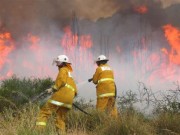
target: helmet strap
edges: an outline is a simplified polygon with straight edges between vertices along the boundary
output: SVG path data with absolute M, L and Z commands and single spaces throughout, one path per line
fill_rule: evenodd
M 57 66 L 60 68 L 61 68 L 67 65 L 66 64 L 65 62 L 60 62 L 62 63 Z
M 100 64 L 100 61 L 96 61 L 97 66 L 100 66 L 101 62 Z

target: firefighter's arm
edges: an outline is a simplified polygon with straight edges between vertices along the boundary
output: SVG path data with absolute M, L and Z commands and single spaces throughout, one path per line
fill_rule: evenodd
M 66 70 L 62 69 L 59 71 L 59 72 L 54 85 L 51 87 L 55 90 L 59 90 L 61 87 L 65 86 L 67 79 L 67 75 Z
M 98 67 L 96 70 L 95 74 L 94 74 L 92 79 L 94 84 L 97 84 L 98 82 L 99 75 L 101 71 L 102 70 Z

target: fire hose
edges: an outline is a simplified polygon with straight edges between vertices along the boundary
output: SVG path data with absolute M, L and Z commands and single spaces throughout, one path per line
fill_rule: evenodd
M 42 99 L 42 100 L 52 95 L 54 93 L 52 92 L 53 93 L 48 93 L 46 89 L 45 91 L 41 92 L 38 96 L 35 97 L 29 102 L 33 103 L 37 101 Z M 92 115 L 85 111 L 77 105 L 75 103 L 71 104 L 76 108 L 82 112 L 87 115 L 92 116 Z M 83 81 L 82 84 L 84 83 Z

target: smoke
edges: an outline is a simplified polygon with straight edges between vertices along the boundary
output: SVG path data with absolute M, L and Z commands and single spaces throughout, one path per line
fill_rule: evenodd
M 168 59 L 173 58 L 168 56 L 171 52 L 171 47 L 164 35 L 163 26 L 169 23 L 177 29 L 180 27 L 180 15 L 178 14 L 180 9 L 180 2 L 173 0 L 150 0 L 78 0 L 33 0 L 29 1 L 25 0 L 1 0 L 0 11 L 0 29 L 1 33 L 8 31 L 12 36 L 11 40 L 7 39 L 4 40 L 1 35 L 0 38 L 1 44 L 3 40 L 3 47 L 10 47 L 14 50 L 8 50 L 8 53 L 1 53 L 3 63 L 0 69 L 1 76 L 5 76 L 8 72 L 9 76 L 13 73 L 24 76 L 50 76 L 54 78 L 57 72 L 56 67 L 50 66 L 53 58 L 60 54 L 64 53 L 68 55 L 72 61 L 76 77 L 78 82 L 83 82 L 91 77 L 95 70 L 94 59 L 101 54 L 105 54 L 110 59 L 109 63 L 115 71 L 116 78 L 119 91 L 136 88 L 137 82 L 140 81 L 144 82 L 150 86 L 155 86 L 159 89 L 164 89 L 174 81 L 180 80 L 179 65 L 173 63 Z M 64 29 L 67 25 L 73 27 L 71 35 L 74 31 L 76 35 L 73 39 L 78 35 L 85 44 L 76 50 L 70 45 L 74 42 L 69 42 L 72 38 Z M 85 89 L 90 91 L 95 88 L 86 83 L 82 85 L 86 85 L 81 92 Z M 93 46 L 88 48 L 88 42 L 85 41 L 89 39 L 89 34 L 92 38 Z M 73 23 L 73 16 L 75 14 L 78 19 L 74 25 Z M 145 12 L 134 10 L 142 7 L 145 8 Z M 0 49 L 5 52 L 7 49 Z M 175 53 L 179 54 L 178 49 Z M 84 95 L 86 95 L 86 91 L 84 91 Z M 64 43 L 61 42 L 63 38 Z
M 44 33 L 49 31 L 53 25 L 58 26 L 56 27 L 60 29 L 66 25 L 70 24 L 69 23 L 72 19 L 72 15 L 75 11 L 79 18 L 85 19 L 96 20 L 101 17 L 109 17 L 116 12 L 118 8 L 116 4 L 116 3 L 108 1 L 98 0 L 85 0 L 87 1 L 79 0 L 55 0 L 51 1 L 47 0 L 33 0 L 29 1 L 23 0 L 13 0 L 15 1 L 7 0 L 1 0 L 0 11 L 0 16 L 1 28 L 4 27 L 8 30 L 11 31 L 14 37 L 22 36 L 24 34 L 30 32 L 28 31 L 32 31 L 35 33 L 40 33 L 38 32 Z
M 173 15 L 163 12 L 165 8 L 169 7 L 180 2 L 175 0 L 171 1 L 165 0 L 158 1 L 154 0 L 150 1 L 144 0 L 110 0 L 112 1 L 106 0 L 85 0 L 87 1 L 81 0 L 55 0 L 51 1 L 47 0 L 33 0 L 29 1 L 25 0 L 1 0 L 0 11 L 0 24 L 1 30 L 3 29 L 7 30 L 11 32 L 14 38 L 20 37 L 30 31 L 34 33 L 47 33 L 51 31 L 52 27 L 56 27 L 56 29 L 61 29 L 72 21 L 72 16 L 74 12 L 75 12 L 79 19 L 87 19 L 92 21 L 96 21 L 99 19 L 111 17 L 113 15 L 118 12 L 126 14 L 130 14 L 134 13 L 133 8 L 139 6 L 144 5 L 148 7 L 148 13 L 146 17 L 152 24 L 156 26 L 162 24 L 162 22 L 166 21 L 168 16 L 172 16 Z M 176 20 L 178 19 L 172 18 Z
M 165 8 L 166 8 L 172 5 L 179 4 L 180 2 L 179 0 L 170 0 L 172 1 L 166 0 L 160 0 L 162 4 L 162 7 Z

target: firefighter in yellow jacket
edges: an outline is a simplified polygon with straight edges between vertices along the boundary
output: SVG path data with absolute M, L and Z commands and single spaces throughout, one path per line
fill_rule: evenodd
M 92 78 L 88 80 L 89 82 L 93 81 L 93 82 L 96 86 L 97 103 L 96 106 L 97 110 L 101 111 L 105 112 L 104 111 L 108 112 L 111 116 L 117 117 L 117 109 L 115 104 L 116 88 L 114 80 L 114 75 L 112 70 L 110 66 L 107 64 L 108 60 L 105 55 L 101 55 L 97 58 L 96 62 L 97 66 L 98 66 L 95 72 L 95 73 Z
M 46 126 L 46 124 L 48 117 L 53 113 L 51 112 L 56 112 L 56 119 L 55 123 L 58 130 L 58 132 L 65 133 L 65 118 L 67 113 L 72 107 L 73 99 L 77 94 L 77 89 L 74 81 L 71 75 L 72 69 L 71 64 L 69 61 L 68 57 L 65 55 L 59 55 L 54 61 L 58 67 L 59 71 L 59 72 L 55 81 L 55 84 L 51 87 L 53 88 L 47 89 L 48 94 L 49 93 L 54 92 L 50 99 L 47 102 L 41 109 L 36 122 L 36 127 L 42 129 Z

